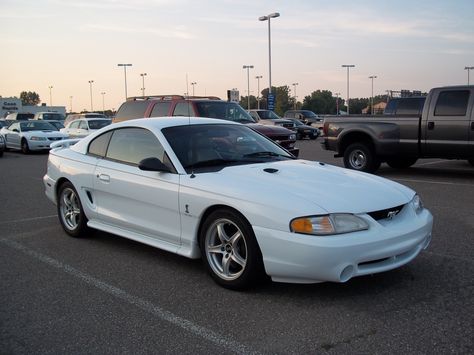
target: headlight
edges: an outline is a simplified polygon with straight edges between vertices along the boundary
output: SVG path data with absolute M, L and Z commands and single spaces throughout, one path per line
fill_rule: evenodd
M 330 215 L 316 216 L 312 216 L 297 218 L 290 222 L 290 228 L 292 232 L 305 234 L 322 235 L 327 235 L 347 233 L 363 230 L 367 230 L 369 226 L 367 222 L 361 218 L 352 214 L 328 214 Z
M 296 140 L 296 134 L 292 134 L 289 136 L 289 140 Z
M 31 138 L 30 136 L 30 140 L 35 141 L 44 141 L 48 139 L 45 137 L 32 136 Z
M 415 211 L 417 214 L 421 213 L 424 208 L 423 202 L 422 201 L 420 197 L 416 194 L 413 198 L 411 202 Z

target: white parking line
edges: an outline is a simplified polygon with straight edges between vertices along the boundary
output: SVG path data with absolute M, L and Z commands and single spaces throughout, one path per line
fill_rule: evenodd
M 113 286 L 94 277 L 48 256 L 33 250 L 15 241 L 3 238 L 1 238 L 0 243 L 22 252 L 46 264 L 77 278 L 86 283 L 93 286 L 102 291 L 131 304 L 144 311 L 202 338 L 220 347 L 220 351 L 241 354 L 258 354 L 258 352 L 252 350 L 240 343 L 194 323 L 184 318 L 178 316 L 150 302 L 138 297 L 134 296 L 119 288 Z
M 27 218 L 15 220 L 5 221 L 0 221 L 0 225 L 2 224 L 17 223 L 21 223 L 33 221 L 37 220 L 53 218 L 57 218 L 57 217 L 56 213 L 55 215 L 42 216 L 36 217 Z
M 409 179 L 401 178 L 394 178 L 390 177 L 391 180 L 402 181 L 408 182 L 423 183 L 438 184 L 442 185 L 446 185 L 465 186 L 474 187 L 474 184 L 463 183 L 455 182 L 447 182 L 428 180 Z

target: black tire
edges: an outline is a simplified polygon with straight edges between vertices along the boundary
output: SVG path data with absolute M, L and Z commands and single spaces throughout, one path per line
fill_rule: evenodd
M 381 162 L 375 155 L 374 151 L 368 144 L 364 143 L 353 143 L 346 148 L 344 152 L 344 166 L 349 169 L 371 173 L 375 172 L 380 166 Z
M 393 159 L 389 159 L 387 160 L 387 164 L 391 167 L 395 169 L 405 169 L 410 167 L 415 164 L 418 159 L 416 158 L 395 158 Z
M 27 139 L 22 139 L 21 144 L 21 150 L 23 154 L 28 154 L 30 151 L 28 144 L 29 143 L 25 140 Z
M 69 182 L 65 182 L 59 187 L 57 198 L 57 211 L 60 222 L 63 228 L 67 234 L 73 237 L 81 237 L 86 235 L 86 233 L 89 229 L 87 226 L 87 217 L 86 217 L 78 194 L 73 185 Z
M 470 159 L 468 159 L 468 161 L 473 167 L 474 165 L 474 158 Z
M 202 257 L 209 273 L 216 283 L 226 288 L 237 290 L 242 290 L 254 285 L 259 280 L 263 279 L 265 274 L 261 252 L 257 242 L 252 228 L 248 221 L 238 213 L 230 209 L 221 209 L 213 212 L 207 217 L 201 229 L 200 238 L 200 245 Z

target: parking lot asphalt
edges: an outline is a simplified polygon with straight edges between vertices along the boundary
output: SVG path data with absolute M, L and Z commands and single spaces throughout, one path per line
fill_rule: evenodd
M 383 165 L 377 174 L 409 186 L 418 192 L 435 217 L 432 245 L 407 266 L 385 273 L 355 278 L 343 284 L 329 283 L 306 285 L 266 283 L 251 291 L 235 292 L 218 287 L 206 273 L 200 260 L 191 260 L 102 232 L 93 232 L 88 238 L 78 239 L 68 237 L 60 227 L 54 207 L 44 195 L 42 177 L 46 170 L 47 154 L 24 155 L 14 152 L 6 152 L 0 163 L 0 353 L 7 354 L 161 353 L 166 354 L 252 353 L 271 354 L 420 354 L 474 354 L 474 168 L 464 161 L 421 160 L 412 168 L 398 171 Z M 300 158 L 322 161 L 341 166 L 342 161 L 320 147 L 320 138 L 315 141 L 299 141 Z

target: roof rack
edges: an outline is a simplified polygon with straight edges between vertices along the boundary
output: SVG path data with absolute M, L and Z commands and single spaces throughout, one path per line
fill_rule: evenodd
M 127 101 L 131 101 L 152 100 L 161 100 L 165 101 L 172 100 L 186 99 L 195 100 L 201 99 L 214 100 L 222 100 L 218 97 L 214 96 L 194 96 L 172 95 L 152 95 L 150 96 L 139 96 L 129 97 L 128 96 Z

